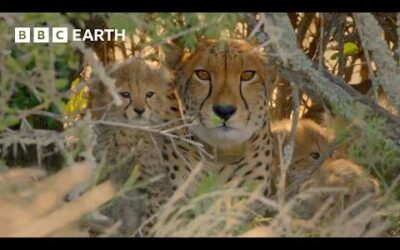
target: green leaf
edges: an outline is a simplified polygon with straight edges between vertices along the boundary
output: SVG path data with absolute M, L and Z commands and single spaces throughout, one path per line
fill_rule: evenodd
M 360 51 L 359 47 L 354 43 L 352 42 L 348 42 L 344 44 L 344 56 L 350 56 L 358 54 Z
M 211 122 L 215 127 L 219 126 L 223 124 L 224 120 L 218 116 L 214 114 L 212 114 L 211 118 Z
M 4 120 L 6 125 L 10 127 L 17 125 L 20 123 L 20 119 L 19 119 L 15 116 L 7 115 Z
M 56 89 L 59 90 L 63 90 L 67 88 L 69 84 L 69 83 L 67 79 L 58 79 L 55 81 Z
M 60 123 L 53 119 L 50 118 L 46 119 L 47 127 L 47 128 L 51 130 L 55 130 L 60 128 Z
M 58 56 L 63 56 L 65 54 L 67 47 L 67 46 L 62 44 L 58 44 L 54 46 L 53 49 L 54 54 Z
M 17 62 L 17 60 L 11 57 L 7 57 L 9 58 L 5 61 L 6 66 L 8 67 L 12 70 L 16 72 L 22 71 L 21 70 L 21 63 Z

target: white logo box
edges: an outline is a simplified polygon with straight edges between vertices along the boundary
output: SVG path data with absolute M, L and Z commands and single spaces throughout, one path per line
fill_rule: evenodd
M 34 28 L 26 27 L 15 27 L 15 43 L 67 43 L 69 39 L 69 29 L 66 27 L 32 27 Z M 83 31 L 79 29 L 72 29 L 72 41 L 112 41 L 110 40 L 118 41 L 118 38 L 123 41 L 125 41 L 125 30 L 123 29 L 119 30 L 115 29 L 101 29 L 87 30 Z

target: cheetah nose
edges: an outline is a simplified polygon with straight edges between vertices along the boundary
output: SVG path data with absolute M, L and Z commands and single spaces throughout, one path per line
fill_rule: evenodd
M 226 121 L 236 112 L 236 107 L 232 105 L 214 105 L 213 108 L 214 113 L 221 118 Z
M 139 116 L 143 114 L 145 111 L 145 109 L 143 108 L 134 108 L 134 110 Z

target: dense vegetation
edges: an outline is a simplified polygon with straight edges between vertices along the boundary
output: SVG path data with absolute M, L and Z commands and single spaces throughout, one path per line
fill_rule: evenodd
M 397 184 L 400 171 L 400 13 L 290 13 L 286 14 L 258 13 L 162 13 L 64 14 L 46 13 L 13 14 L 0 14 L 0 62 L 0 170 L 5 171 L 16 166 L 40 165 L 51 173 L 82 160 L 92 161 L 94 140 L 90 117 L 85 116 L 88 91 L 86 84 L 89 77 L 88 68 L 96 75 L 101 75 L 106 65 L 126 59 L 134 55 L 140 55 L 151 60 L 159 60 L 158 46 L 167 41 L 171 40 L 188 51 L 194 50 L 201 39 L 237 38 L 248 39 L 265 47 L 273 63 L 278 67 L 281 74 L 280 81 L 275 85 L 271 103 L 271 113 L 274 119 L 292 118 L 296 108 L 294 93 L 300 97 L 300 117 L 330 124 L 336 132 L 338 145 L 346 149 L 347 158 L 360 165 L 380 181 L 382 193 L 389 196 L 381 210 L 389 222 L 387 230 L 395 233 L 400 226 L 398 200 L 400 196 L 400 189 Z M 103 28 L 126 29 L 128 42 L 74 42 L 63 44 L 17 44 L 13 42 L 14 26 L 65 26 L 86 29 Z M 200 194 L 217 190 L 211 178 L 204 181 Z M 314 235 L 335 235 L 330 231 L 321 231 Z M 233 231 L 226 231 L 226 236 L 240 230 L 235 227 Z M 193 235 L 201 235 L 206 233 L 193 230 Z M 293 234 L 303 235 L 301 231 L 293 230 Z M 72 140 L 75 147 L 68 147 Z

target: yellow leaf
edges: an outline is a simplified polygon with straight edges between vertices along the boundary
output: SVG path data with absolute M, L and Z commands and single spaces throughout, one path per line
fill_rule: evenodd
M 344 56 L 350 56 L 358 54 L 360 51 L 359 47 L 354 43 L 352 42 L 348 42 L 344 44 Z
M 65 112 L 67 115 L 70 114 L 77 113 L 82 111 L 86 108 L 88 100 L 87 99 L 85 93 L 86 92 L 88 91 L 87 87 L 84 87 L 80 89 L 78 93 L 74 93 L 72 90 L 72 95 L 65 108 Z M 71 89 L 77 88 L 81 80 L 78 76 L 71 84 Z

